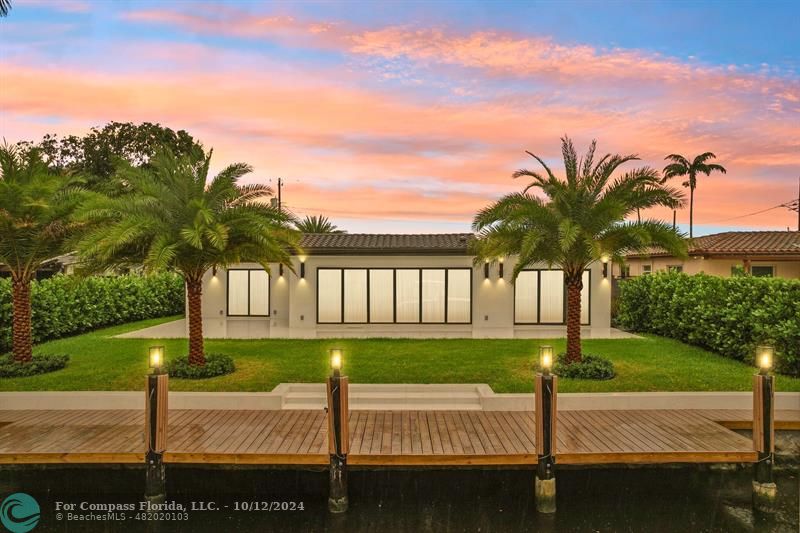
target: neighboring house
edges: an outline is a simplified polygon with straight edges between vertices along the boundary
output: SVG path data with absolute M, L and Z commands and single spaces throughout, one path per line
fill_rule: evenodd
M 79 262 L 76 254 L 72 253 L 68 253 L 60 256 L 55 257 L 43 263 L 40 268 L 36 271 L 36 279 L 39 280 L 48 278 L 60 273 L 69 275 L 74 273 Z M 0 265 L 0 278 L 9 277 L 11 276 L 9 269 L 4 265 Z
M 522 273 L 516 283 L 512 283 L 513 257 L 501 263 L 474 266 L 468 250 L 471 234 L 305 234 L 300 244 L 304 254 L 292 259 L 295 272 L 273 265 L 269 275 L 257 264 L 241 264 L 234 267 L 209 271 L 204 278 L 202 313 L 207 337 L 246 338 L 289 337 L 514 337 L 540 336 L 546 331 L 563 337 L 566 300 L 562 273 L 543 264 Z M 589 335 L 610 332 L 610 281 L 603 276 L 603 264 L 595 263 L 584 275 L 582 321 Z
M 661 271 L 675 270 L 690 274 L 703 273 L 725 277 L 748 273 L 754 276 L 793 278 L 800 278 L 800 231 L 731 231 L 694 238 L 689 245 L 689 258 L 684 260 L 678 259 L 663 251 L 655 250 L 648 254 L 630 254 L 626 259 L 629 275 L 636 276 Z

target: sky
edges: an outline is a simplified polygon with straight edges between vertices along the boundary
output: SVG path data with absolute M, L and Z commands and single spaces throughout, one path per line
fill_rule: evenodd
M 639 154 L 641 164 L 663 169 L 666 154 L 679 153 L 689 157 L 711 150 L 729 172 L 700 178 L 695 197 L 695 236 L 732 229 L 797 230 L 797 213 L 776 206 L 797 198 L 800 157 L 800 7 L 797 2 L 455 2 L 214 2 L 118 0 L 12 0 L 12 11 L 0 21 L 0 135 L 8 142 L 39 139 L 46 133 L 81 135 L 110 121 L 157 122 L 175 129 L 185 129 L 213 151 L 213 169 L 243 160 L 255 168 L 246 181 L 272 182 L 284 178 L 283 200 L 298 216 L 324 214 L 349 232 L 467 232 L 474 213 L 502 195 L 525 187 L 510 176 L 517 168 L 537 168 L 525 150 L 538 154 L 561 175 L 560 138 L 568 134 L 582 153 L 594 138 L 601 153 Z M 654 208 L 642 215 L 672 221 L 672 213 Z M 688 208 L 676 213 L 681 230 L 688 230 Z

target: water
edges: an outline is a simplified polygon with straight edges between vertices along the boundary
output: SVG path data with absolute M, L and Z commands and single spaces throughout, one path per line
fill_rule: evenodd
M 771 515 L 754 514 L 751 508 L 751 469 L 711 470 L 704 468 L 612 469 L 561 470 L 558 474 L 558 511 L 555 516 L 538 515 L 533 502 L 533 471 L 522 470 L 350 470 L 350 510 L 344 516 L 331 516 L 327 511 L 327 473 L 323 471 L 176 467 L 167 468 L 168 499 L 189 507 L 195 501 L 194 507 L 215 505 L 219 511 L 188 510 L 188 521 L 136 522 L 133 512 L 127 512 L 126 521 L 65 521 L 56 519 L 56 502 L 96 504 L 134 504 L 141 500 L 144 471 L 132 468 L 7 468 L 0 470 L 0 497 L 22 490 L 37 498 L 43 514 L 34 532 L 153 531 L 228 532 L 238 531 L 357 532 L 497 532 L 536 531 L 709 532 L 768 531 L 797 533 L 800 529 L 800 491 L 797 472 L 785 470 L 776 473 L 779 493 L 778 511 Z M 295 510 L 234 511 L 237 502 L 282 502 Z M 84 516 L 89 511 L 75 511 Z

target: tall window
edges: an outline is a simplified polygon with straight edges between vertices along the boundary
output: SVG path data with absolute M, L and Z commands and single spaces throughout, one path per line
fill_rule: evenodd
M 317 303 L 319 323 L 471 323 L 472 272 L 471 268 L 317 268 Z
M 566 320 L 566 289 L 564 285 L 564 276 L 562 270 L 522 270 L 515 281 L 515 297 L 514 320 L 516 324 L 564 324 Z M 581 324 L 590 324 L 591 302 L 591 271 L 585 270 L 582 277 L 583 287 L 581 293 Z
M 227 312 L 228 316 L 269 316 L 270 298 L 269 276 L 266 271 L 259 269 L 232 269 L 227 271 L 227 291 L 228 299 Z

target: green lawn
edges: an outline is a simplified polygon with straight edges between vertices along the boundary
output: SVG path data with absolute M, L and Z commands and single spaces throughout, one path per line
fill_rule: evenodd
M 281 382 L 322 382 L 328 371 L 327 349 L 340 346 L 345 352 L 345 370 L 353 383 L 487 383 L 497 392 L 532 392 L 533 364 L 540 344 L 553 344 L 558 352 L 564 348 L 564 340 L 468 340 L 353 339 L 273 340 L 208 340 L 206 350 L 234 356 L 238 370 L 233 374 L 207 380 L 171 380 L 170 389 L 186 391 L 268 391 Z M 670 339 L 648 336 L 641 339 L 609 340 L 584 340 L 584 350 L 606 356 L 614 361 L 618 376 L 610 381 L 560 380 L 559 391 L 566 392 L 664 391 L 746 391 L 751 389 L 752 367 Z M 187 352 L 187 340 L 113 339 L 113 335 L 154 325 L 171 319 L 155 319 L 110 328 L 74 337 L 49 342 L 36 347 L 36 353 L 66 353 L 71 357 L 68 367 L 61 371 L 40 376 L 0 380 L 0 390 L 141 390 L 145 383 L 147 346 L 164 343 L 168 358 Z M 800 379 L 781 376 L 776 380 L 778 391 L 800 391 Z

